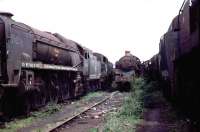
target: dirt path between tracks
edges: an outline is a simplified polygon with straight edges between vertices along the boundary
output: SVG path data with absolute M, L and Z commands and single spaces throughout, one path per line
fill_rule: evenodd
M 178 117 L 177 114 L 177 113 L 171 106 L 165 98 L 163 98 L 162 94 L 159 92 L 155 93 L 151 95 L 146 100 L 146 102 L 144 102 L 146 105 L 143 114 L 143 120 L 137 125 L 136 132 L 191 132 L 194 130 L 191 130 L 190 126 L 190 122 L 183 119 L 183 120 Z M 152 97 L 153 96 L 155 97 Z
M 86 112 L 82 114 L 81 115 L 70 122 L 69 122 L 60 128 L 54 131 L 57 132 L 99 132 L 103 131 L 104 120 L 106 115 L 110 112 L 113 112 L 118 110 L 122 105 L 125 98 L 126 97 L 130 94 L 128 93 L 116 93 L 112 98 L 101 104 L 96 107 L 93 108 Z

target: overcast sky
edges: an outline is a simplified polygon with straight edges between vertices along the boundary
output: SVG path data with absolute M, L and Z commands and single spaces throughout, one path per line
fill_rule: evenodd
M 148 59 L 158 52 L 160 38 L 167 30 L 173 18 L 177 15 L 183 1 L 184 0 L 0 0 L 0 11 L 12 12 L 15 16 L 12 18 L 17 21 L 22 22 L 43 31 L 57 32 L 63 35 L 67 38 L 71 39 L 91 49 L 96 52 L 99 52 L 105 55 L 113 62 L 117 61 L 123 55 L 125 50 L 130 50 L 132 54 L 138 56 L 143 61 Z

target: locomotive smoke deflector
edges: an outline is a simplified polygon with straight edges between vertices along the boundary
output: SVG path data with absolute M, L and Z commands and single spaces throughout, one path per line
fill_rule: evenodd
M 0 12 L 0 15 L 5 16 L 10 18 L 15 15 L 11 14 L 13 13 L 7 12 Z

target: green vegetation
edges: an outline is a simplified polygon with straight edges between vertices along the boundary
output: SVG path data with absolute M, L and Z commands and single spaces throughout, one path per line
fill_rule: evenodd
M 100 97 L 105 93 L 103 92 L 92 92 L 90 93 L 89 93 L 85 96 L 82 98 L 82 100 L 87 101 L 91 100 L 93 98 Z
M 16 131 L 21 128 L 26 127 L 30 125 L 38 120 L 45 118 L 59 111 L 63 111 L 62 110 L 65 105 L 61 104 L 50 103 L 43 108 L 38 111 L 32 112 L 31 112 L 30 116 L 21 118 L 18 118 L 5 124 L 5 128 L 1 129 L 0 128 L 0 132 L 12 132 Z M 100 97 L 104 95 L 106 93 L 104 92 L 92 92 L 94 93 L 90 93 L 83 97 L 82 98 L 81 100 L 78 100 L 74 102 L 74 105 L 78 107 L 76 108 L 79 108 L 83 102 L 87 102 L 97 97 Z
M 12 121 L 5 124 L 6 126 L 6 128 L 2 129 L 0 129 L 1 132 L 13 132 L 18 130 L 16 129 L 22 128 L 31 124 L 36 121 L 36 120 L 41 119 L 50 115 L 58 111 L 59 111 L 59 110 L 62 106 L 59 104 L 48 104 L 47 106 L 43 108 L 39 111 L 32 112 L 30 116 L 29 117 L 25 117 L 20 119 L 16 119 Z
M 141 120 L 144 107 L 143 99 L 144 99 L 144 90 L 146 86 L 146 82 L 145 80 L 141 78 L 136 78 L 132 83 L 132 88 L 130 92 L 131 92 L 129 97 L 126 97 L 122 107 L 119 111 L 110 113 L 106 119 L 106 123 L 104 127 L 104 132 L 123 132 L 121 131 L 130 132 L 128 131 L 133 132 L 135 129 L 135 125 Z
M 142 114 L 144 110 L 144 106 L 152 102 L 150 102 L 146 104 L 145 101 L 147 99 L 152 96 L 149 93 L 148 95 L 149 91 L 152 95 L 157 87 L 153 84 L 155 83 L 153 82 L 148 83 L 145 79 L 141 78 L 136 78 L 132 83 L 132 88 L 130 92 L 130 96 L 125 98 L 123 105 L 119 111 L 110 113 L 109 114 L 106 119 L 105 118 L 106 123 L 104 127 L 104 132 L 123 132 L 121 131 L 127 132 L 131 132 L 135 131 L 136 127 L 136 126 L 142 119 Z M 159 96 L 159 94 L 157 93 L 153 96 Z
M 98 129 L 96 128 L 90 128 L 89 132 L 98 132 Z

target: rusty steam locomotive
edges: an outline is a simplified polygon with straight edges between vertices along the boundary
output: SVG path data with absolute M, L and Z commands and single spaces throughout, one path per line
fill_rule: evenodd
M 185 113 L 192 118 L 200 120 L 199 107 L 200 102 L 200 98 L 199 94 L 200 92 L 199 85 L 200 79 L 199 77 L 200 73 L 199 69 L 200 65 L 198 61 L 200 57 L 200 7 L 199 0 L 185 0 L 180 10 L 178 15 L 174 18 L 167 32 L 161 37 L 159 46 L 160 46 L 159 53 L 144 63 L 146 70 L 150 76 L 154 79 L 158 79 L 162 81 L 162 84 L 166 84 L 163 87 L 164 94 L 176 104 L 180 106 Z
M 11 13 L 1 12 L 0 15 L 0 111 L 1 115 L 13 115 L 16 113 L 28 113 L 31 109 L 35 109 L 39 107 L 44 106 L 47 102 L 51 101 L 55 102 L 62 101 L 80 96 L 88 91 L 104 88 L 108 86 L 111 80 L 112 65 L 104 55 L 98 53 L 94 53 L 90 50 L 71 40 L 69 40 L 57 33 L 53 34 L 49 32 L 43 32 L 33 28 L 25 24 L 14 21 Z
M 129 52 L 131 51 L 125 51 L 125 56 L 123 56 L 123 57 L 119 59 L 120 60 L 116 62 L 114 71 L 115 75 L 114 83 L 115 83 L 117 88 L 122 91 L 126 91 L 130 90 L 131 86 L 131 82 L 132 82 L 135 76 L 139 76 L 141 71 L 140 67 L 141 65 L 140 59 L 135 56 L 134 56 Z

